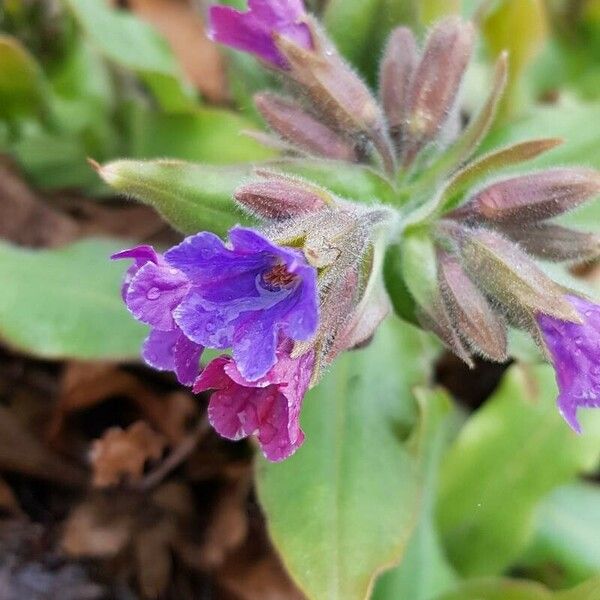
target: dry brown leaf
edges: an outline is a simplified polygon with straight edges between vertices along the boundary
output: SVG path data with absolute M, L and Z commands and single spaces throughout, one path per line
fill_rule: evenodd
M 39 441 L 35 436 L 25 429 L 9 409 L 0 405 L 0 469 L 20 473 L 70 486 L 82 486 L 86 480 L 84 472 L 52 452 Z
M 49 437 L 55 440 L 61 435 L 66 417 L 72 412 L 89 408 L 100 403 L 109 398 L 118 396 L 127 398 L 138 408 L 142 416 L 167 438 L 171 444 L 176 444 L 186 435 L 189 424 L 196 418 L 197 408 L 192 396 L 188 393 L 180 391 L 160 395 L 136 376 L 121 369 L 113 364 L 81 362 L 71 362 L 66 366 L 61 383 L 61 390 L 49 428 Z
M 139 584 L 144 596 L 150 598 L 155 598 L 161 595 L 168 585 L 172 570 L 171 547 L 172 542 L 177 533 L 177 527 L 173 519 L 162 519 L 152 526 L 139 531 L 136 537 L 134 547 Z
M 63 245 L 77 238 L 79 234 L 79 228 L 75 220 L 49 207 L 21 178 L 13 167 L 4 159 L 0 159 L 0 236 L 17 244 L 35 247 L 54 247 Z
M 209 40 L 205 33 L 204 21 L 194 9 L 192 2 L 184 0 L 131 0 L 129 4 L 132 10 L 142 18 L 156 27 L 168 41 L 188 78 L 205 97 L 214 102 L 222 102 L 227 99 L 226 82 L 222 60 L 216 45 Z
M 242 552 L 226 563 L 225 567 L 219 571 L 217 579 L 222 588 L 241 600 L 304 600 L 304 596 L 293 584 L 283 569 L 274 553 L 257 558 L 248 552 Z
M 112 558 L 124 549 L 130 540 L 135 522 L 135 510 L 127 511 L 127 506 L 116 501 L 113 507 L 110 497 L 93 496 L 73 509 L 65 523 L 61 543 L 61 547 L 69 556 L 74 557 Z
M 139 421 L 124 430 L 118 427 L 109 428 L 101 438 L 93 442 L 90 452 L 90 460 L 92 467 L 92 484 L 99 488 L 117 485 L 124 480 L 135 482 L 141 479 L 147 461 L 159 461 L 167 444 L 165 438 L 151 429 L 144 421 Z

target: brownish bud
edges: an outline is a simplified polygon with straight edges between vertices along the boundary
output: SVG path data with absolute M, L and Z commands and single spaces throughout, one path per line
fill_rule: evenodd
M 463 76 L 471 56 L 474 39 L 474 29 L 472 24 L 454 16 L 445 19 L 436 26 L 428 38 L 422 58 L 413 76 L 407 100 L 407 144 L 404 150 L 404 164 L 410 164 L 419 151 L 430 141 L 436 137 L 454 105 Z
M 480 191 L 464 205 L 455 211 L 452 216 L 460 218 L 481 217 L 493 222 L 519 223 L 545 220 L 557 216 L 578 206 L 600 193 L 600 174 L 593 169 L 581 168 L 558 168 L 496 182 Z
M 496 232 L 483 229 L 465 230 L 458 241 L 465 270 L 478 286 L 489 295 L 501 303 L 511 312 L 541 312 L 566 321 L 580 322 L 580 316 L 574 308 L 565 298 L 565 290 L 545 275 L 537 265 L 515 244 Z
M 410 82 L 419 60 L 419 52 L 415 38 L 411 30 L 405 27 L 399 27 L 392 32 L 388 40 L 381 64 L 379 93 L 393 138 L 397 145 L 401 142 L 403 136 L 402 131 L 406 120 L 407 108 L 407 99 Z
M 382 109 L 365 84 L 343 59 L 332 44 L 321 31 L 314 20 L 307 18 L 307 23 L 310 28 L 315 50 L 307 50 L 295 44 L 284 36 L 275 34 L 275 43 L 290 65 L 289 73 L 308 95 L 317 111 L 334 124 L 336 129 L 347 131 L 351 134 L 363 135 L 371 142 L 381 158 L 385 170 L 390 174 L 395 171 L 395 156 Z
M 317 212 L 324 208 L 332 200 L 325 191 L 298 178 L 276 176 L 272 176 L 267 178 L 254 180 L 240 186 L 234 193 L 235 200 L 250 212 L 258 217 L 275 220 L 281 220 Z
M 436 301 L 425 310 L 423 307 L 417 307 L 416 315 L 418 320 L 422 327 L 434 333 L 462 360 L 471 368 L 475 367 L 470 353 L 463 343 L 456 329 L 452 323 L 445 307 L 442 302 Z
M 506 361 L 507 356 L 507 345 L 506 330 L 503 320 L 495 313 L 485 297 L 469 278 L 456 258 L 445 252 L 438 252 L 438 275 L 441 292 L 451 318 L 461 336 L 474 348 L 491 359 L 500 362 Z
M 307 112 L 299 105 L 293 101 L 269 92 L 256 94 L 254 98 L 256 106 L 270 127 L 284 139 L 309 153 L 327 157 L 333 159 L 347 161 L 355 161 L 357 157 L 353 145 Z
M 600 235 L 571 229 L 557 225 L 544 223 L 542 224 L 535 224 L 529 227 L 507 227 L 503 229 L 510 238 L 519 243 L 522 248 L 531 254 L 550 261 L 590 260 L 600 256 Z

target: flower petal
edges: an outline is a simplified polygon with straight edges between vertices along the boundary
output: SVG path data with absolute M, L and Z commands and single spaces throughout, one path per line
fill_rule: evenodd
M 600 407 L 600 306 L 584 299 L 573 296 L 566 296 L 567 300 L 577 309 L 583 321 L 581 324 L 564 321 L 548 315 L 538 314 L 537 320 L 553 362 L 559 389 L 558 406 L 563 417 L 576 432 L 580 432 L 581 428 L 577 418 L 577 410 L 582 407 Z
M 168 370 L 171 371 L 175 369 L 174 356 L 174 351 L 175 345 L 182 333 L 178 330 L 164 331 L 153 329 L 144 342 L 142 349 L 142 357 L 148 365 L 158 370 L 164 371 Z
M 189 283 L 187 277 L 175 268 L 164 265 L 158 265 L 152 262 L 148 262 L 139 270 L 130 282 L 126 295 L 126 303 L 129 310 L 136 319 L 163 331 L 172 330 L 175 326 L 172 314 L 173 309 L 178 305 L 189 289 Z

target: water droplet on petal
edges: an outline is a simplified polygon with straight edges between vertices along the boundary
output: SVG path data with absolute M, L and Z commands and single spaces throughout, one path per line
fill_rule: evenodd
M 147 299 L 152 301 L 158 299 L 161 293 L 158 287 L 152 287 L 147 291 L 146 295 Z

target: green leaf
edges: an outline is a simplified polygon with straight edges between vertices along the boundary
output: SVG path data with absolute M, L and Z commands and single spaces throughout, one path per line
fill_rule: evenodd
M 367 597 L 375 575 L 382 569 L 397 562 L 405 549 L 407 539 L 414 527 L 420 487 L 417 460 L 404 440 L 415 417 L 411 388 L 426 381 L 431 370 L 432 350 L 425 335 L 395 319 L 389 319 L 380 327 L 372 344 L 363 350 L 348 352 L 341 356 L 323 380 L 307 395 L 301 419 L 307 440 L 294 456 L 279 465 L 259 460 L 257 474 L 259 498 L 266 515 L 270 534 L 289 572 L 310 600 L 359 600 Z
M 416 0 L 330 0 L 327 4 L 323 18 L 326 29 L 336 43 L 341 53 L 358 68 L 362 75 L 372 84 L 376 83 L 378 71 L 378 62 L 385 42 L 392 29 L 401 24 L 416 25 L 418 20 L 418 8 Z
M 0 242 L 0 279 L 6 283 L 0 293 L 0 338 L 10 346 L 33 355 L 46 358 L 110 359 L 130 359 L 138 356 L 145 328 L 134 320 L 124 307 L 120 294 L 120 284 L 126 266 L 110 261 L 109 256 L 126 246 L 125 242 L 95 239 L 89 239 L 58 250 L 33 250 L 14 247 Z
M 406 233 L 402 241 L 401 250 L 402 277 L 416 302 L 422 306 L 426 307 L 430 306 L 437 296 L 438 285 L 436 251 L 435 246 L 428 230 L 424 229 L 418 229 Z
M 183 78 L 180 68 L 167 43 L 151 26 L 128 13 L 110 8 L 104 0 L 65 0 L 78 22 L 90 39 L 105 56 L 118 65 L 137 73 L 152 91 L 162 108 L 167 111 L 176 112 L 191 110 L 197 106 L 195 94 L 190 86 Z
M 453 14 L 460 14 L 461 10 L 461 0 L 418 0 L 420 20 L 426 27 L 434 23 L 445 16 Z
M 481 579 L 483 580 L 468 581 L 464 583 L 452 592 L 443 595 L 436 598 L 436 600 L 552 600 L 553 596 L 546 588 L 537 583 L 522 580 L 500 579 Z
M 44 80 L 41 71 L 33 56 L 29 52 L 17 39 L 7 35 L 0 35 L 0 118 L 11 118 L 39 113 L 43 105 Z
M 491 54 L 495 57 L 505 50 L 509 53 L 510 61 L 509 80 L 501 111 L 501 116 L 511 116 L 519 112 L 523 105 L 523 91 L 524 77 L 529 66 L 542 49 L 548 37 L 548 27 L 546 9 L 542 0 L 499 0 L 496 5 L 488 15 L 483 24 L 483 33 Z
M 420 405 L 422 414 L 420 428 L 419 451 L 422 457 L 421 467 L 424 479 L 424 491 L 420 505 L 420 516 L 418 525 L 409 542 L 404 558 L 398 566 L 384 574 L 377 583 L 373 600 L 398 600 L 404 598 L 412 600 L 429 600 L 452 586 L 457 579 L 443 553 L 434 524 L 434 506 L 436 497 L 439 463 L 449 442 L 450 432 L 454 427 L 455 416 L 450 398 L 444 391 L 419 388 L 414 391 Z
M 326 188 L 341 197 L 363 203 L 371 204 L 377 202 L 392 204 L 397 203 L 397 197 L 395 191 L 387 180 L 374 170 L 366 166 L 322 159 L 283 159 L 272 162 L 272 167 L 276 168 L 280 167 L 282 171 L 295 174 L 303 177 Z
M 237 162 L 260 161 L 274 156 L 274 152 L 266 148 L 250 137 L 242 134 L 243 130 L 251 128 L 253 124 L 245 118 L 228 110 L 217 108 L 197 108 L 185 114 L 163 114 L 136 106 L 130 113 L 130 134 L 131 144 L 128 155 L 138 158 L 168 158 L 197 161 L 212 164 L 227 164 Z
M 418 321 L 416 315 L 416 303 L 405 281 L 402 268 L 403 262 L 401 248 L 399 244 L 393 244 L 387 247 L 384 264 L 384 280 L 388 294 L 395 312 L 398 316 L 410 323 L 418 325 Z
M 522 562 L 535 569 L 542 569 L 547 564 L 553 566 L 553 571 L 557 571 L 556 565 L 561 575 L 561 585 L 572 585 L 600 573 L 600 498 L 600 486 L 587 483 L 576 483 L 558 489 L 543 502 L 537 512 L 535 531 L 535 537 Z
M 600 600 L 600 577 L 597 576 L 571 590 L 562 592 L 556 594 L 554 600 Z
M 249 221 L 247 217 L 237 209 L 232 198 L 235 189 L 243 179 L 251 175 L 251 166 L 214 167 L 170 160 L 144 161 L 121 160 L 105 164 L 99 168 L 98 172 L 105 182 L 118 192 L 131 196 L 154 207 L 172 226 L 185 233 L 195 233 L 202 230 L 209 230 L 221 234 L 237 223 Z
M 533 532 L 533 516 L 536 505 L 553 489 L 574 479 L 578 473 L 596 467 L 600 453 L 600 414 L 582 410 L 584 435 L 575 435 L 560 416 L 555 402 L 557 391 L 552 368 L 548 365 L 511 367 L 496 392 L 468 421 L 451 448 L 443 465 L 438 515 L 439 526 L 451 560 L 461 573 L 471 575 L 494 574 L 503 570 L 522 552 Z
M 452 592 L 436 598 L 436 600 L 600 600 L 600 578 L 597 577 L 571 590 L 553 593 L 538 583 L 524 580 L 492 578 L 469 581 L 463 583 Z

